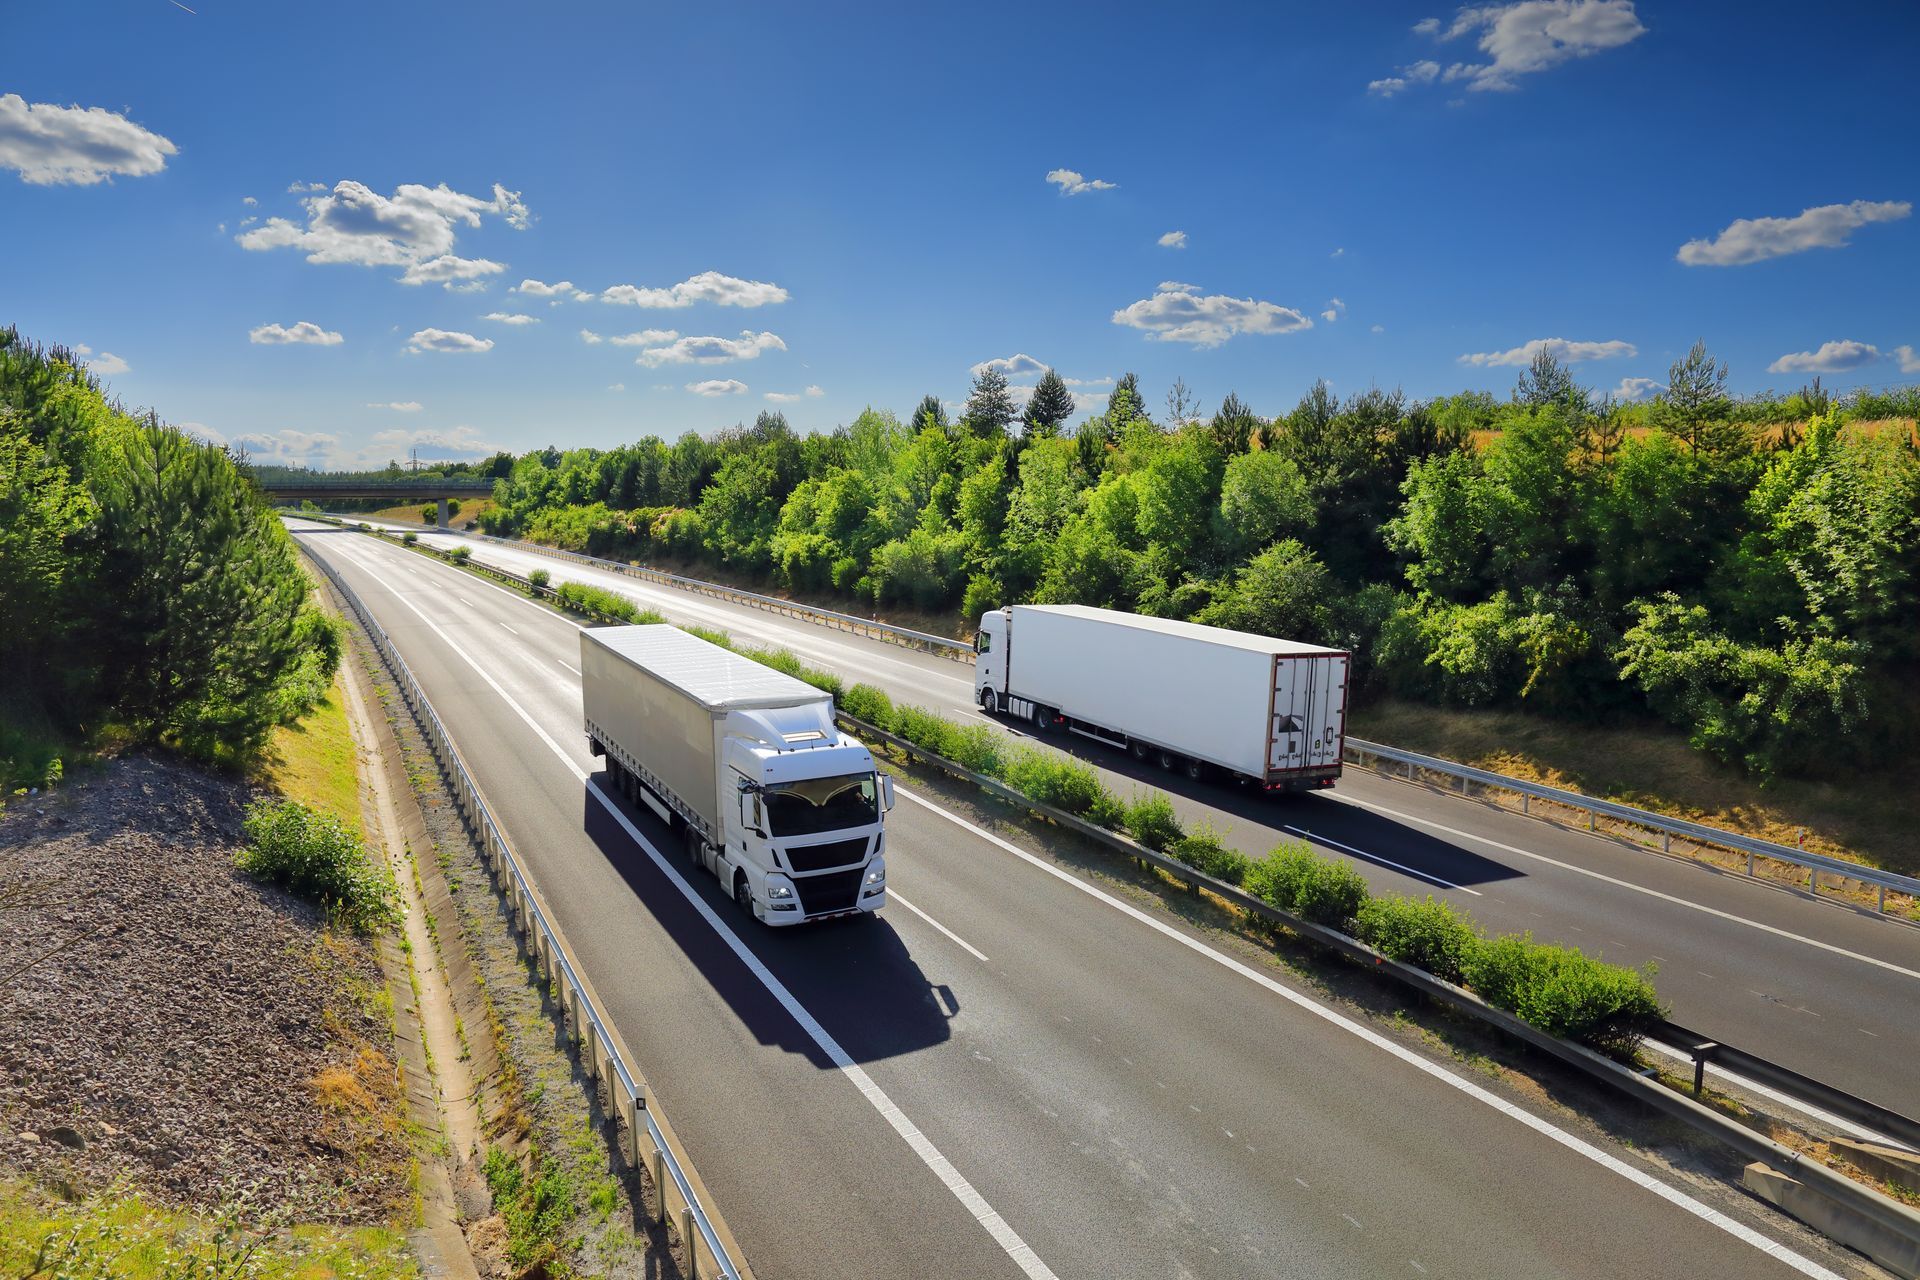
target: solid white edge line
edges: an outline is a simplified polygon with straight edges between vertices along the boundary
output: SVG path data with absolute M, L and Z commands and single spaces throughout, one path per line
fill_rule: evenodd
M 889 896 L 891 900 L 898 903 L 920 917 L 935 929 L 957 945 L 983 963 L 990 963 L 989 957 L 984 954 L 932 917 L 926 912 L 906 899 L 896 890 L 889 888 Z
M 1055 1274 L 971 1184 L 743 942 L 589 776 L 506 690 L 436 623 L 409 600 L 394 594 L 394 598 L 405 604 L 500 696 L 593 794 L 758 980 L 965 1208 L 979 1222 L 1030 1280 L 1059 1280 Z M 378 574 L 362 565 L 362 570 L 393 594 Z
M 1496 1095 L 1336 1011 L 1225 954 L 903 787 L 895 783 L 896 794 L 937 814 L 1046 873 L 1121 912 L 1183 946 L 1264 987 L 1289 1002 L 1503 1114 L 1802 1273 L 1825 1280 L 1844 1280 L 1839 1275 L 1574 1135 Z
M 1330 797 L 1336 801 L 1383 814 L 1549 865 L 1726 920 L 1912 978 L 1920 979 L 1919 971 L 1757 921 L 1528 850 L 1372 802 L 1334 793 Z
M 1280 829 L 1345 852 L 1369 862 L 1390 868 L 1439 887 L 1456 890 L 1477 896 L 1483 896 L 1481 892 L 1405 865 L 1330 838 L 1315 834 L 1303 828 L 1282 824 Z

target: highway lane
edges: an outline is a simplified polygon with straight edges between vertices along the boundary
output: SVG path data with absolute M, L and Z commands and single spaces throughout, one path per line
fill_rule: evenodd
M 936 924 L 896 903 L 873 925 L 771 931 L 748 922 L 703 874 L 692 881 L 708 905 L 1039 1258 L 1059 1276 L 1459 1274 L 1497 1276 L 1654 1274 L 1678 1263 L 1703 1274 L 1787 1274 L 1753 1247 L 1437 1077 L 1314 1014 L 1171 935 L 1150 928 L 909 800 L 894 811 L 889 839 L 892 887 Z M 1017 1275 L 1009 1258 L 683 900 L 678 889 L 580 781 L 594 765 L 581 742 L 575 629 L 563 619 L 457 571 L 348 534 L 303 538 L 343 573 L 380 617 L 435 701 L 757 1269 L 764 1275 Z M 622 805 L 621 818 L 661 845 L 665 832 Z
M 1422 787 L 1351 769 L 1333 792 L 1278 800 L 1177 778 L 1082 738 L 1046 739 L 1094 764 L 1119 794 L 1150 786 L 1168 792 L 1184 820 L 1212 822 L 1235 846 L 1259 855 L 1282 839 L 1306 838 L 1323 852 L 1351 860 L 1377 890 L 1445 897 L 1495 931 L 1525 931 L 1627 964 L 1658 966 L 1658 986 L 1680 1022 L 1912 1115 L 1920 1111 L 1920 1021 L 1908 1016 L 1920 994 L 1920 929 L 1796 895 Z M 474 538 L 462 538 L 477 558 L 519 574 L 543 567 L 558 581 L 577 580 L 621 592 L 675 620 L 725 629 L 746 641 L 789 647 L 808 661 L 958 718 L 983 719 L 972 703 L 972 670 L 949 660 L 766 612 Z

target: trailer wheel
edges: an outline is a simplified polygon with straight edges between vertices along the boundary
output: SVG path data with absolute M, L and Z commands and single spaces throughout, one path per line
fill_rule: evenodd
M 1162 749 L 1157 752 L 1157 762 L 1161 768 L 1170 772 L 1177 770 L 1180 766 L 1180 756 L 1170 751 Z
M 1182 770 L 1187 778 L 1191 781 L 1198 782 L 1203 781 L 1207 775 L 1207 768 L 1204 762 L 1193 758 L 1187 758 L 1182 765 Z
M 1150 759 L 1153 750 L 1149 744 L 1136 740 L 1130 740 L 1128 749 L 1133 759 L 1142 762 L 1146 762 Z
M 1048 709 L 1036 703 L 1032 707 L 1031 722 L 1035 732 L 1044 734 L 1052 728 L 1052 718 Z

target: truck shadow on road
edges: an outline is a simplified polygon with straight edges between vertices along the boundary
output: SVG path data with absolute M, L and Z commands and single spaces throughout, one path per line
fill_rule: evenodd
M 705 870 L 694 864 L 655 816 L 617 797 L 603 772 L 592 779 L 694 891 L 855 1062 L 869 1062 L 911 1053 L 950 1039 L 949 1021 L 961 1008 L 951 986 L 931 983 L 886 917 L 857 917 L 775 929 L 762 925 L 744 912 Z M 707 978 L 757 1040 L 805 1057 L 824 1070 L 838 1067 L 697 910 L 591 791 L 582 790 L 583 829 L 666 933 Z
M 1526 873 L 1393 818 L 1338 801 L 1324 794 L 1275 795 L 1217 780 L 1194 781 L 1135 758 L 1128 752 L 1076 735 L 1053 734 L 1038 739 L 1020 732 L 1021 739 L 1061 751 L 1144 788 L 1164 791 L 1176 801 L 1209 807 L 1232 819 L 1222 837 L 1230 844 L 1256 857 L 1283 840 L 1306 839 L 1357 860 L 1400 871 L 1437 889 L 1449 885 L 1470 887 L 1523 878 Z

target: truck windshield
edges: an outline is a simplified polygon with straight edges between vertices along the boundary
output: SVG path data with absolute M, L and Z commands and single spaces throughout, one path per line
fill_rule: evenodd
M 878 818 L 876 784 L 872 773 L 796 781 L 766 788 L 763 797 L 772 836 L 805 835 L 874 824 Z

